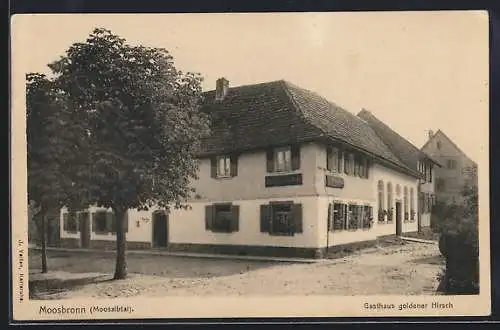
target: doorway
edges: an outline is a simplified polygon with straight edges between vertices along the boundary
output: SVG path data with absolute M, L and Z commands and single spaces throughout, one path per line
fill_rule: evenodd
M 396 235 L 400 236 L 402 233 L 402 220 L 401 205 L 401 201 L 396 201 Z
M 152 239 L 152 243 L 153 247 L 167 247 L 168 243 L 168 215 L 163 211 L 158 211 L 153 213 L 152 220 L 153 235 Z
M 79 218 L 80 240 L 81 248 L 88 248 L 90 244 L 90 233 L 91 235 L 90 228 L 90 222 L 89 213 L 83 213 Z

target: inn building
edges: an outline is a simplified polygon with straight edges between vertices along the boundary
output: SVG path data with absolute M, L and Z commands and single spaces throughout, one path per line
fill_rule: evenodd
M 211 116 L 212 134 L 203 141 L 199 159 L 199 178 L 191 183 L 196 192 L 188 202 L 190 209 L 157 210 L 143 211 L 132 209 L 127 212 L 126 226 L 128 247 L 142 249 L 160 248 L 169 250 L 247 255 L 262 255 L 308 257 L 322 257 L 328 250 L 351 244 L 374 241 L 381 237 L 414 232 L 429 225 L 430 219 L 427 209 L 422 208 L 422 193 L 434 194 L 434 172 L 438 162 L 403 138 L 365 109 L 356 115 L 315 93 L 283 80 L 257 84 L 231 87 L 225 77 L 216 81 L 216 89 L 205 93 L 202 109 Z M 111 248 L 115 247 L 114 215 L 108 210 L 93 207 L 72 217 L 64 207 L 61 211 L 61 241 L 64 246 L 91 248 Z

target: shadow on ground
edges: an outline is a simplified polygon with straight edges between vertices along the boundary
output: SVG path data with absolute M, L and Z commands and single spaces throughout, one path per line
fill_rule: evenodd
M 144 275 L 161 276 L 172 278 L 210 278 L 238 274 L 242 274 L 246 272 L 275 266 L 284 262 L 272 261 L 242 260 L 226 259 L 216 259 L 170 256 L 129 254 L 127 257 L 127 271 L 132 274 L 135 273 Z M 62 271 L 70 273 L 90 273 L 113 274 L 115 265 L 115 253 L 95 252 L 85 252 L 73 251 L 69 252 L 59 251 L 48 251 L 48 265 L 49 271 Z M 29 250 L 29 268 L 31 272 L 36 272 L 41 270 L 41 263 L 40 252 L 36 250 Z
M 445 258 L 440 255 L 436 255 L 434 256 L 426 257 L 412 260 L 413 263 L 421 264 L 440 265 L 445 265 Z
M 49 299 L 53 296 L 69 291 L 75 290 L 86 285 L 112 281 L 109 275 L 95 275 L 91 276 L 70 279 L 50 278 L 44 278 L 34 279 L 29 281 L 29 293 L 30 299 Z M 32 276 L 37 274 L 30 274 Z

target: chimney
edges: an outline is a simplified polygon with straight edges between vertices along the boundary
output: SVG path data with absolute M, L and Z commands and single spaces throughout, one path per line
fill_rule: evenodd
M 432 130 L 429 130 L 428 133 L 428 138 L 429 140 L 432 139 L 432 138 L 434 134 Z
M 222 77 L 216 80 L 216 93 L 215 97 L 216 101 L 221 101 L 226 97 L 229 87 L 229 82 L 226 78 Z

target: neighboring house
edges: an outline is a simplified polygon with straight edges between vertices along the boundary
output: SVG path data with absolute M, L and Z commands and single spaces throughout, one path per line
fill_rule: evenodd
M 419 230 L 424 227 L 430 227 L 430 222 L 432 205 L 435 203 L 435 171 L 441 166 L 439 162 L 430 155 L 422 151 L 410 142 L 397 133 L 367 110 L 365 108 L 357 114 L 361 118 L 373 129 L 378 136 L 400 160 L 403 163 L 408 167 L 420 173 L 421 177 L 417 190 L 408 192 L 403 189 L 403 200 L 408 193 L 410 200 L 414 199 L 414 193 L 418 198 L 419 209 L 411 207 L 412 212 L 418 212 L 417 216 L 418 218 Z M 394 191 L 396 197 L 400 196 L 402 190 L 390 182 L 386 182 L 386 193 L 388 197 L 388 209 L 394 209 L 392 198 Z
M 463 187 L 467 185 L 473 185 L 477 186 L 477 164 L 471 159 L 446 135 L 439 129 L 435 134 L 430 130 L 428 140 L 422 148 L 423 151 L 440 161 L 444 165 L 435 172 L 436 186 L 436 194 L 438 201 L 446 203 L 460 203 L 463 201 L 462 192 Z
M 228 80 L 220 78 L 215 91 L 206 92 L 202 109 L 211 115 L 212 121 L 212 135 L 202 143 L 202 151 L 199 155 L 199 179 L 191 183 L 197 192 L 189 202 L 190 210 L 171 210 L 169 214 L 158 210 L 143 211 L 129 210 L 127 217 L 127 240 L 130 248 L 166 247 L 171 250 L 244 254 L 320 257 L 328 248 L 358 242 L 371 241 L 383 236 L 417 231 L 418 192 L 422 173 L 417 165 L 408 166 L 380 137 L 367 122 L 316 94 L 284 81 L 280 81 L 229 88 Z M 61 235 L 64 245 L 90 247 L 114 247 L 113 214 L 104 209 L 93 208 L 74 217 L 61 210 Z M 393 212 L 386 212 L 389 200 Z

